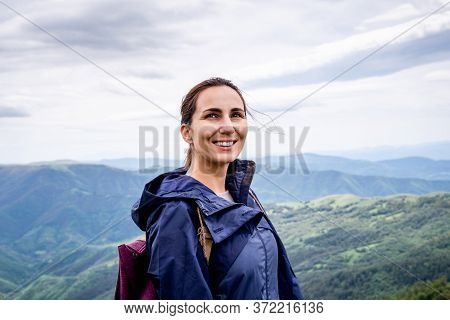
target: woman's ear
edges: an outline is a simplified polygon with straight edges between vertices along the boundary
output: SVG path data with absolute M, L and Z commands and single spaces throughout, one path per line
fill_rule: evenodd
M 180 132 L 185 142 L 190 143 L 188 144 L 192 143 L 191 131 L 189 125 L 187 124 L 182 124 L 180 128 Z

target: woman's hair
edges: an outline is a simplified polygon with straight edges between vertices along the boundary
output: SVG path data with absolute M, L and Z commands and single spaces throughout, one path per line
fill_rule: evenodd
M 194 86 L 187 94 L 187 95 L 183 97 L 181 107 L 181 124 L 185 124 L 190 125 L 192 121 L 193 114 L 195 113 L 197 100 L 201 92 L 208 88 L 216 86 L 227 86 L 235 90 L 238 94 L 243 102 L 244 108 L 245 113 L 247 113 L 247 108 L 246 103 L 239 88 L 229 80 L 218 77 L 214 77 L 203 81 Z M 192 150 L 190 146 L 187 152 L 184 166 L 187 170 L 189 168 L 192 162 Z

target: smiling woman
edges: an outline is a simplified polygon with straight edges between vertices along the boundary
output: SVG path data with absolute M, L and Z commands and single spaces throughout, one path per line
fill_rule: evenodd
M 238 157 L 243 148 L 248 129 L 246 115 L 246 107 L 240 92 L 227 85 L 213 86 L 203 88 L 203 83 L 191 89 L 192 94 L 186 97 L 182 106 L 181 113 L 190 115 L 190 118 L 182 119 L 181 133 L 185 141 L 190 145 L 185 165 L 189 169 L 187 174 L 194 177 L 210 186 L 214 191 L 223 192 L 225 185 L 224 181 L 228 164 Z M 223 179 L 209 179 L 210 174 Z M 210 79 L 209 83 L 214 82 Z
M 155 285 L 158 297 L 162 299 L 301 299 L 302 295 L 283 244 L 255 194 L 250 187 L 255 170 L 255 161 L 237 159 L 243 148 L 247 134 L 247 107 L 240 91 L 231 81 L 220 78 L 212 78 L 195 85 L 183 99 L 181 109 L 182 118 L 180 132 L 184 140 L 190 145 L 184 166 L 160 175 L 145 185 L 141 198 L 132 209 L 132 216 L 137 225 L 146 232 L 147 253 L 149 257 L 147 273 Z

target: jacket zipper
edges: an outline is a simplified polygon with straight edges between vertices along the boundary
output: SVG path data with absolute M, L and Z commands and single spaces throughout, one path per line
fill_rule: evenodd
M 268 278 L 268 258 L 267 249 L 263 240 L 259 232 L 258 227 L 256 228 L 256 232 L 263 246 L 265 257 L 265 282 L 266 294 L 266 298 L 264 299 L 268 300 L 269 298 Z

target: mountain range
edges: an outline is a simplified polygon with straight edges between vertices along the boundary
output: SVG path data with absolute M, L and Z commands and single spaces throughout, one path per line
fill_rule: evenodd
M 381 160 L 405 158 L 408 157 L 419 157 L 437 160 L 450 160 L 450 141 L 445 140 L 443 141 L 439 141 L 423 143 L 417 143 L 408 145 L 390 146 L 380 146 L 360 148 L 345 150 L 337 150 L 319 151 L 318 154 L 337 156 L 354 159 L 377 161 Z
M 284 156 L 273 156 L 254 159 L 257 165 L 256 172 L 276 173 L 274 174 L 284 173 L 300 175 L 305 175 L 312 171 L 337 171 L 355 175 L 406 178 L 415 178 L 431 180 L 450 180 L 450 160 L 435 160 L 422 157 L 409 157 L 396 159 L 375 161 L 350 159 L 341 157 L 306 153 L 307 154 Z M 151 158 L 145 159 L 145 164 L 140 168 L 139 158 L 122 158 L 120 159 L 107 159 L 98 161 L 92 164 L 100 164 L 130 171 L 143 171 L 151 174 L 163 171 L 163 170 L 182 166 L 182 162 L 177 160 L 167 160 L 156 158 Z
M 278 173 L 274 165 L 284 160 L 269 158 L 256 172 L 252 186 L 263 202 L 286 243 L 295 271 L 304 286 L 307 298 L 333 298 L 337 299 L 394 297 L 412 286 L 420 286 L 422 280 L 442 282 L 438 278 L 449 274 L 448 239 L 450 204 L 450 180 L 444 179 L 449 173 L 447 161 L 413 158 L 374 162 L 359 161 L 327 156 L 310 155 L 306 158 L 309 174 L 288 166 L 289 161 Z M 84 164 L 67 161 L 49 163 L 0 166 L 0 297 L 7 299 L 111 299 L 117 271 L 116 245 L 144 235 L 130 219 L 130 208 L 139 197 L 146 182 L 167 168 L 159 168 L 153 173 L 142 174 L 137 171 L 119 169 L 99 164 Z M 377 264 L 378 253 L 396 258 L 400 267 L 404 264 L 412 266 L 419 278 L 402 277 L 387 259 Z M 388 174 L 415 175 L 411 177 L 388 176 Z M 371 280 L 368 285 L 361 282 L 365 277 Z M 381 278 L 389 285 L 381 286 L 379 282 Z M 401 174 L 392 168 L 403 168 Z M 351 239 L 354 233 L 360 241 Z M 338 223 L 329 225 L 329 220 Z

